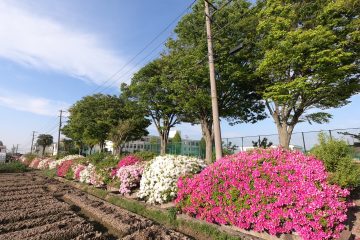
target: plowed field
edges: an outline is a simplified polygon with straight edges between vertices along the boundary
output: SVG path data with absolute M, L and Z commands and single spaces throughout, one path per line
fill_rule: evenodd
M 19 239 L 121 239 L 167 239 L 171 240 L 180 239 L 191 239 L 182 234 L 166 228 L 140 216 L 136 215 L 112 205 L 108 203 L 53 180 L 46 179 L 33 173 L 24 173 L 22 174 L 0 174 L 0 240 Z

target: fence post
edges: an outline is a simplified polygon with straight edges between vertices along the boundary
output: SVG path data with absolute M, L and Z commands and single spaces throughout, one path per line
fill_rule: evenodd
M 241 137 L 242 151 L 244 151 L 243 144 L 244 137 Z
M 305 154 L 307 152 L 306 147 L 304 135 L 304 132 L 302 132 L 302 137 L 304 150 Z
M 332 141 L 332 133 L 330 129 L 329 132 L 330 138 Z

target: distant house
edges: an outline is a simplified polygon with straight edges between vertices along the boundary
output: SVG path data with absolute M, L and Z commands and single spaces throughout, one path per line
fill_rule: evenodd
M 6 146 L 4 146 L 2 141 L 0 141 L 0 163 L 2 163 L 6 161 Z

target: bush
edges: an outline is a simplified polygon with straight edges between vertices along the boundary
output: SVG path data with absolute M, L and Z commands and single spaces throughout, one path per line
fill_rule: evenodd
M 144 161 L 149 161 L 155 158 L 157 155 L 156 153 L 148 151 L 140 151 L 142 152 L 137 152 L 133 154 L 135 156 L 143 160 Z
M 319 137 L 319 145 L 315 145 L 311 152 L 314 156 L 323 161 L 325 166 L 326 170 L 331 173 L 329 178 L 331 182 L 344 187 L 348 187 L 352 188 L 355 187 L 360 186 L 360 166 L 356 164 L 352 161 L 353 152 L 352 148 L 348 146 L 346 142 L 342 140 L 332 139 L 328 136 L 320 132 Z
M 142 178 L 140 182 L 140 190 L 138 196 L 145 199 L 150 203 L 164 203 L 172 200 L 176 197 L 177 187 L 176 183 L 179 177 L 189 174 L 194 174 L 200 171 L 205 165 L 204 161 L 193 157 L 181 156 L 167 155 L 159 156 L 152 160 L 145 168 Z
M 20 162 L 16 161 L 15 162 L 7 163 L 0 164 L 0 173 L 19 173 L 28 171 L 28 169 L 26 165 Z
M 37 157 L 38 158 L 34 158 L 29 165 L 30 169 L 31 168 L 37 169 L 39 164 L 41 163 L 39 162 L 43 159 L 41 159 Z
M 52 161 L 49 165 L 49 169 L 53 169 L 57 168 L 57 166 L 61 165 L 62 162 L 70 160 L 74 160 L 83 159 L 84 157 L 80 155 L 69 155 L 67 156 L 66 156 L 58 160 L 54 161 Z
M 26 165 L 28 166 L 37 156 L 36 154 L 27 153 L 20 157 L 20 161 Z
M 95 170 L 99 177 L 101 177 L 102 181 L 107 184 L 108 183 L 109 183 L 112 178 L 111 173 L 112 170 L 115 169 L 119 161 L 117 157 L 110 155 L 108 156 L 106 156 L 102 161 L 98 162 L 95 166 Z
M 117 170 L 116 175 L 120 182 L 120 186 L 119 191 L 122 194 L 126 194 L 131 193 L 133 189 L 137 188 L 140 184 L 141 177 L 143 173 L 144 169 L 144 165 L 142 164 L 137 163 L 137 164 L 125 166 L 122 167 Z
M 180 178 L 178 182 L 178 196 L 175 202 L 182 211 L 200 219 L 219 224 L 230 224 L 245 229 L 252 229 L 259 232 L 267 231 L 271 234 L 289 233 L 295 231 L 305 239 L 311 240 L 336 238 L 344 227 L 343 223 L 346 219 L 347 204 L 344 199 L 350 193 L 335 185 L 328 184 L 327 177 L 323 163 L 312 156 L 306 156 L 299 152 L 286 151 L 281 149 L 258 149 L 251 152 L 243 152 L 222 158 L 193 177 Z
M 73 165 L 73 160 L 68 160 L 61 162 L 62 163 L 58 166 L 57 171 L 57 176 L 61 177 L 65 177 L 67 175 L 68 171 L 72 170 L 71 169 L 72 163 Z
M 117 166 L 117 168 L 121 168 L 121 167 L 133 165 L 138 163 L 142 160 L 141 159 L 133 155 L 130 155 L 126 156 L 120 160 Z

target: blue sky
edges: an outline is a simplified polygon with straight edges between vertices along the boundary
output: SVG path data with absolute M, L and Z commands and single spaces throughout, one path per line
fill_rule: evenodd
M 0 138 L 9 148 L 14 144 L 19 144 L 20 150 L 29 151 L 32 131 L 53 134 L 57 138 L 56 126 L 58 121 L 57 115 L 59 110 L 67 108 L 85 95 L 99 91 L 112 94 L 118 93 L 118 85 L 122 82 L 128 82 L 132 74 L 149 60 L 157 56 L 162 48 L 155 47 L 169 37 L 175 25 L 165 32 L 145 51 L 132 62 L 128 63 L 132 58 L 190 4 L 193 0 L 161 0 L 149 1 L 137 0 L 127 1 L 109 0 L 105 1 L 91 0 L 39 0 L 35 1 L 19 0 L 2 0 L 0 4 L 0 112 Z M 299 124 L 294 131 L 302 131 L 337 128 L 360 127 L 360 95 L 352 97 L 352 103 L 340 109 L 330 110 L 335 116 L 329 124 L 319 125 Z M 222 126 L 222 137 L 233 137 L 251 135 L 277 133 L 271 118 L 254 125 L 246 124 L 230 127 L 223 121 Z M 177 127 L 185 138 L 199 139 L 201 135 L 200 127 L 184 124 Z M 149 130 L 152 135 L 157 133 L 152 125 Z M 114 79 L 108 78 L 121 69 Z M 100 86 L 105 83 L 106 88 Z

